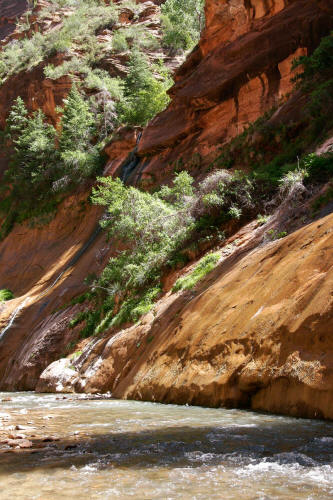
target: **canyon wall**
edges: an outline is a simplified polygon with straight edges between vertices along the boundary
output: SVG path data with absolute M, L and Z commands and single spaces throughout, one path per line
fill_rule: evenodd
M 37 387 L 41 391 L 113 392 L 114 397 L 171 403 L 210 406 L 241 407 L 312 418 L 333 418 L 333 214 L 304 227 L 282 240 L 260 246 L 260 230 L 252 223 L 237 234 L 233 251 L 227 252 L 218 267 L 194 290 L 183 293 L 169 294 L 155 309 L 154 313 L 142 319 L 141 325 L 127 329 L 114 336 L 94 340 L 68 370 L 63 371 L 63 361 L 54 363 L 42 375 Z M 62 370 L 61 384 L 58 376 Z
M 15 30 L 16 20 L 24 13 L 27 8 L 28 4 L 28 0 L 0 0 L 0 41 Z
M 31 229 L 27 224 L 16 227 L 0 245 L 0 288 L 13 288 L 16 299 L 0 306 L 0 333 L 21 304 L 12 326 L 0 339 L 0 388 L 5 390 L 34 389 L 45 391 L 113 392 L 116 397 L 217 406 L 240 406 L 301 416 L 333 418 L 332 395 L 332 332 L 333 261 L 332 214 L 312 222 L 280 241 L 267 243 L 255 221 L 225 243 L 223 262 L 195 290 L 177 294 L 166 293 L 153 312 L 142 319 L 139 325 L 82 341 L 75 348 L 82 353 L 75 362 L 67 358 L 55 361 L 71 352 L 79 339 L 79 328 L 69 329 L 68 324 L 84 306 L 70 301 L 84 290 L 84 278 L 91 272 L 99 273 L 112 253 L 103 235 L 95 232 L 101 212 L 86 203 L 88 193 L 83 190 L 62 203 L 55 218 L 47 227 Z M 292 62 L 295 57 L 312 51 L 333 27 L 333 0 L 206 0 L 207 25 L 199 45 L 176 73 L 176 82 L 170 91 L 171 104 L 144 129 L 136 153 L 138 158 L 127 182 L 149 187 L 168 181 L 174 174 L 175 166 L 181 158 L 197 179 L 204 173 L 201 169 L 218 154 L 219 148 L 265 112 L 286 102 L 292 87 Z M 4 121 L 11 100 L 22 91 L 33 109 L 35 100 L 52 118 L 56 104 L 69 91 L 66 79 L 52 84 L 43 78 L 42 65 L 27 74 L 14 76 L 0 89 L 0 119 Z M 128 155 L 136 146 L 140 130 L 123 129 L 106 149 L 109 160 L 104 172 L 119 175 Z M 199 166 L 193 159 L 197 154 L 201 159 Z
M 333 1 L 301 0 L 224 0 L 220 1 L 208 0 L 206 4 L 207 26 L 198 47 L 177 71 L 175 76 L 176 84 L 170 89 L 171 102 L 168 108 L 154 119 L 144 130 L 137 152 L 142 161 L 130 179 L 133 183 L 140 182 L 144 186 L 158 184 L 173 175 L 175 166 L 181 160 L 188 165 L 193 165 L 194 176 L 200 175 L 200 169 L 196 168 L 199 156 L 201 168 L 210 163 L 217 155 L 221 146 L 243 131 L 245 127 L 269 110 L 284 101 L 293 88 L 292 78 L 295 74 L 292 69 L 293 60 L 298 56 L 312 52 L 324 35 L 328 34 L 333 27 Z M 112 162 L 112 144 L 109 150 Z M 109 172 L 117 172 L 111 168 Z

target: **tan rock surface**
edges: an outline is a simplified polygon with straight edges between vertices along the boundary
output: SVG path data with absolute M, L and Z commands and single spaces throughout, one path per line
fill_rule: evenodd
M 243 407 L 298 416 L 333 418 L 333 214 L 306 226 L 285 238 L 254 249 L 254 241 L 250 239 L 242 245 L 202 282 L 195 291 L 172 295 L 164 300 L 151 323 L 125 330 L 108 339 L 95 340 L 92 348 L 88 348 L 76 365 L 82 381 L 76 383 L 75 390 L 91 392 L 111 391 L 115 397 L 158 401 L 169 403 L 235 407 Z
M 324 219 L 307 226 L 282 240 L 250 253 L 237 261 L 225 262 L 214 274 L 214 283 L 192 300 L 182 310 L 176 320 L 171 317 L 169 327 L 156 333 L 154 340 L 126 378 L 115 389 L 114 396 L 213 406 L 244 406 L 257 409 L 300 416 L 333 418 L 332 390 L 333 386 L 333 214 Z

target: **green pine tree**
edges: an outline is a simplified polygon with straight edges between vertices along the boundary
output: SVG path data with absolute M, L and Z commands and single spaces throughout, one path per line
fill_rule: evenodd
M 61 134 L 59 140 L 59 151 L 62 153 L 75 150 L 80 151 L 84 151 L 87 147 L 87 145 L 91 138 L 93 130 L 94 120 L 93 115 L 90 110 L 88 104 L 81 95 L 76 86 L 73 86 L 65 102 L 61 122 Z
M 161 7 L 162 13 L 163 45 L 173 50 L 191 50 L 199 40 L 201 31 L 204 27 L 205 22 L 204 9 L 205 0 L 167 0 Z
M 90 176 L 96 172 L 100 165 L 100 156 L 98 150 L 98 146 L 93 146 L 92 142 L 94 130 L 94 118 L 93 114 L 90 110 L 88 102 L 82 97 L 76 86 L 73 86 L 65 102 L 61 122 L 59 141 L 59 149 L 60 155 L 66 174 L 70 177 L 72 181 L 78 182 L 82 179 Z
M 55 144 L 55 128 L 48 124 L 47 125 L 45 116 L 41 110 L 34 113 L 31 117 L 27 117 L 27 111 L 22 100 L 18 97 L 11 111 L 7 124 L 9 135 L 12 140 L 14 147 L 14 152 L 10 169 L 7 172 L 6 178 L 12 184 L 14 189 L 20 192 L 30 192 L 31 188 L 40 185 L 45 179 L 50 177 L 49 173 L 51 168 L 54 163 L 56 155 Z
M 150 87 L 150 83 L 152 76 L 150 68 L 146 57 L 139 49 L 135 47 L 131 52 L 131 53 L 128 65 L 128 72 L 127 76 L 125 80 L 125 86 L 124 90 L 125 96 L 129 97 L 143 91 L 148 91 Z
M 165 109 L 169 101 L 166 91 L 171 84 L 171 80 L 166 69 L 161 66 L 153 68 L 161 75 L 161 80 L 156 78 L 150 66 L 146 57 L 138 48 L 133 48 L 128 65 L 128 73 L 124 85 L 124 90 L 125 100 L 121 105 L 122 109 L 120 110 L 122 121 L 127 124 L 136 125 L 144 125 L 158 113 Z
M 20 95 L 14 102 L 8 117 L 7 122 L 7 134 L 10 139 L 14 140 L 18 138 L 22 133 L 26 129 L 28 121 L 28 112 L 23 100 Z

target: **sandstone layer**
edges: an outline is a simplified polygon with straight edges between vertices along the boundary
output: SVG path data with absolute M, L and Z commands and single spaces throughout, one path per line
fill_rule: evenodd
M 113 392 L 115 397 L 214 406 L 238 406 L 300 416 L 333 418 L 332 394 L 333 380 L 332 334 L 333 254 L 333 214 L 305 226 L 282 240 L 262 245 L 264 233 L 258 234 L 256 221 L 242 229 L 222 251 L 224 258 L 216 270 L 193 291 L 175 294 L 168 292 L 140 324 L 77 344 L 80 330 L 69 328 L 69 322 L 85 306 L 69 302 L 84 290 L 84 278 L 91 272 L 99 273 L 114 250 L 96 229 L 101 212 L 86 203 L 88 193 L 83 189 L 60 205 L 56 218 L 45 227 L 17 226 L 0 246 L 0 287 L 13 289 L 16 299 L 0 306 L 0 333 L 14 317 L 11 327 L 0 337 L 0 388 L 5 390 L 34 389 L 44 391 Z M 172 104 L 143 130 L 120 129 L 118 136 L 105 150 L 109 159 L 104 171 L 106 175 L 126 175 L 127 182 L 145 186 L 158 185 L 169 180 L 182 161 L 197 179 L 203 174 L 202 168 L 214 158 L 220 147 L 273 106 L 285 101 L 291 89 L 292 61 L 296 56 L 312 51 L 333 26 L 333 0 L 208 0 L 206 6 L 207 26 L 199 45 L 176 74 L 176 83 L 170 92 Z M 3 125 L 11 102 L 20 92 L 32 110 L 41 105 L 51 120 L 56 120 L 55 107 L 68 92 L 70 82 L 65 78 L 52 83 L 43 77 L 43 64 L 28 73 L 12 77 L 0 90 L 0 120 Z M 106 61 L 116 72 L 122 70 L 120 61 Z M 77 359 L 58 360 L 78 350 Z M 168 276 L 168 290 L 177 276 Z M 129 22 L 131 14 L 124 12 L 123 23 Z
M 301 0 L 282 1 L 270 0 L 240 0 L 224 1 L 207 0 L 206 5 L 207 26 L 199 45 L 175 74 L 176 83 L 170 90 L 171 102 L 168 108 L 160 114 L 145 128 L 138 149 L 138 155 L 141 161 L 131 178 L 131 182 L 149 186 L 158 184 L 172 175 L 181 162 L 191 169 L 195 176 L 200 175 L 200 168 L 207 166 L 217 155 L 221 146 L 243 131 L 246 126 L 283 101 L 293 88 L 291 79 L 295 76 L 292 66 L 295 57 L 312 52 L 317 47 L 322 36 L 328 34 L 333 27 L 333 1 Z M 112 154 L 112 145 L 109 149 Z
M 306 226 L 285 238 L 254 249 L 254 226 L 250 226 L 252 236 L 237 247 L 235 252 L 225 258 L 220 264 L 195 291 L 169 295 L 156 309 L 155 314 L 144 318 L 141 325 L 124 330 L 113 336 L 94 340 L 86 349 L 61 380 L 61 391 L 111 392 L 115 397 L 181 404 L 191 404 L 208 406 L 242 407 L 297 416 L 333 418 L 333 214 Z M 36 389 L 43 391 L 59 390 L 60 379 L 57 374 L 61 361 L 53 364 L 42 375 Z

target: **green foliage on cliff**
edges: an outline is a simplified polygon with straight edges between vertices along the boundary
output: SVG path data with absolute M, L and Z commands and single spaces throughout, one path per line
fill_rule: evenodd
M 25 38 L 11 41 L 5 45 L 0 53 L 0 85 L 12 75 L 24 70 L 30 70 L 41 62 L 45 62 L 44 73 L 47 78 L 54 79 L 69 75 L 88 94 L 100 113 L 108 115 L 106 130 L 104 137 L 118 125 L 123 124 L 143 125 L 167 106 L 169 99 L 165 91 L 170 87 L 172 81 L 167 70 L 162 63 L 156 64 L 156 57 L 149 53 L 149 59 L 145 53 L 150 50 L 156 51 L 160 50 L 160 40 L 141 24 L 117 25 L 119 11 L 126 6 L 126 1 L 117 5 L 112 2 L 107 6 L 103 0 L 54 0 L 33 13 L 42 27 L 44 19 L 48 22 L 55 17 L 60 21 L 54 29 L 48 29 L 46 24 L 44 31 L 30 32 Z M 103 58 L 107 60 L 120 51 L 129 52 L 128 75 L 123 83 L 119 77 L 112 77 L 104 68 Z M 111 41 L 106 41 L 98 36 L 101 28 L 107 28 Z M 141 10 L 141 6 L 134 3 L 127 5 L 133 12 Z M 137 76 L 137 82 L 133 86 L 133 81 Z
M 93 314 L 96 321 L 94 331 L 97 334 L 110 326 L 116 326 L 126 322 L 136 322 L 141 315 L 149 311 L 160 294 L 160 283 L 163 273 L 181 259 L 180 251 L 186 245 L 215 234 L 221 223 L 253 208 L 253 183 L 248 177 L 237 172 L 233 174 L 223 171 L 216 171 L 195 187 L 193 178 L 185 171 L 176 175 L 171 186 L 163 186 L 156 192 L 152 194 L 133 187 L 127 187 L 118 179 L 100 178 L 98 187 L 93 190 L 93 203 L 106 207 L 106 214 L 101 224 L 115 245 L 121 243 L 123 250 L 117 255 L 112 257 L 98 279 L 93 280 L 91 287 L 92 305 L 84 318 L 87 327 L 88 317 L 91 325 Z M 203 260 L 192 276 L 186 279 L 180 288 L 190 288 L 213 268 L 218 258 L 216 253 Z
M 176 282 L 172 290 L 175 292 L 181 290 L 191 289 L 202 279 L 213 270 L 221 257 L 220 253 L 210 253 L 203 257 L 195 267 L 192 272 L 183 277 L 179 278 Z
M 56 28 L 45 33 L 37 32 L 28 37 L 12 41 L 3 48 L 0 54 L 0 84 L 11 75 L 23 70 L 35 67 L 42 61 L 59 53 L 71 57 L 78 49 L 84 52 L 84 61 L 96 61 L 98 57 L 98 46 L 95 35 L 97 28 L 117 21 L 117 7 L 112 3 L 107 6 L 103 0 L 77 0 L 62 2 L 58 0 L 54 0 L 36 13 L 40 22 L 45 18 L 56 15 L 61 17 L 61 25 Z
M 294 68 L 302 67 L 302 71 L 295 77 L 296 82 L 300 82 L 301 85 L 306 88 L 315 88 L 319 80 L 326 80 L 333 74 L 333 32 L 329 36 L 323 37 L 319 45 L 310 56 L 301 56 L 294 61 Z
M 147 58 L 138 48 L 134 48 L 131 53 L 128 65 L 128 73 L 124 81 L 124 99 L 119 103 L 120 115 L 120 120 L 126 124 L 135 125 L 146 125 L 148 121 L 165 108 L 170 100 L 165 91 L 170 87 L 172 82 L 167 71 L 162 65 L 152 68 L 149 64 Z M 153 72 L 154 68 L 157 71 L 161 79 L 157 79 Z
M 205 24 L 204 8 L 205 0 L 167 0 L 161 7 L 162 12 L 163 44 L 167 47 L 175 51 L 180 50 L 190 50 L 197 44 L 200 38 L 200 34 Z
M 1 289 L 0 292 L 0 302 L 4 302 L 10 300 L 14 298 L 14 294 L 10 290 L 6 289 Z
M 94 116 L 89 107 L 88 103 L 74 85 L 68 97 L 64 102 L 64 108 L 61 110 L 62 114 L 58 136 L 58 146 L 55 151 L 59 154 L 60 166 L 59 170 L 63 170 L 64 174 L 68 176 L 70 182 L 78 182 L 83 179 L 94 175 L 99 165 L 99 146 L 92 144 L 95 132 L 94 127 Z
M 118 257 L 111 258 L 95 286 L 96 290 L 105 290 L 109 296 L 119 296 L 123 302 L 122 306 L 117 315 L 111 318 L 110 324 L 117 324 L 125 319 L 134 320 L 140 310 L 145 309 L 150 302 L 148 298 L 155 294 L 150 289 L 158 287 L 162 268 L 167 262 L 170 256 L 178 249 L 188 236 L 194 221 L 191 216 L 183 210 L 179 211 L 173 205 L 166 202 L 157 195 L 152 195 L 132 187 L 125 187 L 119 179 L 101 178 L 99 187 L 93 190 L 93 203 L 105 206 L 107 210 L 107 216 L 101 225 L 108 231 L 109 237 L 122 242 L 128 249 L 121 252 Z
M 13 147 L 10 165 L 4 175 L 4 181 L 1 187 L 2 196 L 0 204 L 0 211 L 6 217 L 1 229 L 1 235 L 5 236 L 15 221 L 20 222 L 26 219 L 39 218 L 53 212 L 63 193 L 85 179 L 95 175 L 101 165 L 101 161 L 98 144 L 94 144 L 94 116 L 86 102 L 77 89 L 73 87 L 63 107 L 58 110 L 62 115 L 60 125 L 57 129 L 48 123 L 41 109 L 29 116 L 23 101 L 20 97 L 15 101 L 7 121 L 7 137 L 11 140 Z
M 53 80 L 68 74 L 74 82 L 72 91 L 58 111 L 62 117 L 56 131 L 41 111 L 29 115 L 21 98 L 15 102 L 8 118 L 7 138 L 13 146 L 11 166 L 5 176 L 0 195 L 0 210 L 6 217 L 1 233 L 6 235 L 14 222 L 29 218 L 48 221 L 48 214 L 53 213 L 62 193 L 76 185 L 85 178 L 93 177 L 100 164 L 100 153 L 108 136 L 120 125 L 144 125 L 167 106 L 169 99 L 166 92 L 172 83 L 168 70 L 163 64 L 145 53 L 156 44 L 156 50 L 160 48 L 159 38 L 153 38 L 149 31 L 140 24 L 116 26 L 119 10 L 126 6 L 137 15 L 143 7 L 134 3 L 105 5 L 104 0 L 53 0 L 33 11 L 32 20 L 37 18 L 41 31 L 28 31 L 26 38 L 10 41 L 0 53 L 0 85 L 12 75 L 22 70 L 30 70 L 41 62 L 53 61 L 43 67 L 45 76 Z M 120 62 L 127 73 L 123 78 L 110 76 L 109 72 L 104 68 L 102 59 L 115 53 L 113 44 L 99 37 L 99 30 L 107 28 L 111 40 L 121 34 L 126 42 L 127 56 Z M 52 29 L 48 28 L 49 21 L 57 18 L 58 24 Z M 22 31 L 30 29 L 28 12 Z

